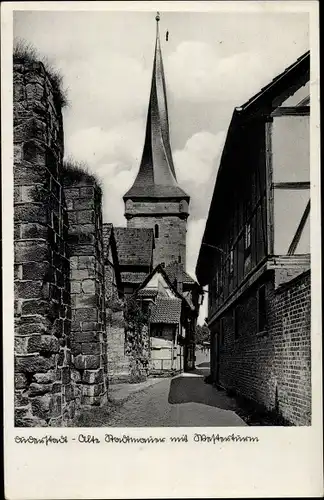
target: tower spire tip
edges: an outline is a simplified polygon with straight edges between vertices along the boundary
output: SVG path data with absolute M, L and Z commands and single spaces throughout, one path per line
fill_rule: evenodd
M 160 14 L 158 11 L 155 18 L 158 23 L 160 20 Z

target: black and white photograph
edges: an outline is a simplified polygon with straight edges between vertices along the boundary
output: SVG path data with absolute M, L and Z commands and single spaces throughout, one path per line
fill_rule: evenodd
M 319 203 L 313 200 L 320 165 L 312 163 L 312 118 L 317 102 L 318 75 L 314 75 L 318 54 L 311 46 L 310 11 L 287 8 L 300 2 L 272 2 L 285 5 L 282 10 L 261 8 L 206 10 L 185 8 L 190 2 L 155 3 L 155 8 L 104 8 L 105 2 L 74 2 L 80 9 L 44 1 L 42 8 L 12 8 L 12 108 L 13 118 L 12 178 L 13 378 L 11 392 L 15 433 L 28 429 L 28 436 L 41 427 L 47 436 L 57 429 L 104 429 L 112 439 L 119 427 L 129 434 L 134 429 L 182 429 L 177 440 L 186 442 L 189 431 L 231 434 L 232 441 L 253 442 L 260 427 L 309 428 L 313 425 L 312 309 L 314 297 L 312 236 L 320 230 L 312 221 Z M 268 2 L 236 2 L 248 5 Z M 233 2 L 204 2 L 219 5 Z
M 14 13 L 13 82 L 14 102 L 15 383 L 15 425 L 20 426 L 190 426 L 311 425 L 310 302 L 310 61 L 307 14 L 249 15 L 234 38 L 230 26 L 236 21 L 236 14 L 79 12 L 19 12 Z M 56 30 L 60 29 L 60 40 L 53 44 Z

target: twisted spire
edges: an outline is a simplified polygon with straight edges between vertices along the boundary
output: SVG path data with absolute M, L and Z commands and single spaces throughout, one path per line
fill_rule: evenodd
M 168 112 L 165 81 L 159 30 L 160 15 L 157 11 L 156 18 L 156 39 L 151 88 L 147 119 L 145 140 L 142 157 L 138 174 L 131 189 L 125 194 L 124 198 L 148 196 L 155 197 L 189 197 L 178 185 L 172 155 L 169 133 L 169 127 Z

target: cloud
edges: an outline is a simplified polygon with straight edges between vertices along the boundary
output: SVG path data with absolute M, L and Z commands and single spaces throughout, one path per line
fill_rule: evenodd
M 205 42 L 191 41 L 182 41 L 166 59 L 165 64 L 170 92 L 174 94 L 175 99 L 201 103 L 221 101 L 230 101 L 236 105 L 241 104 L 251 97 L 295 59 L 289 51 L 274 51 L 271 45 L 268 50 L 260 49 L 241 51 L 227 55 L 222 54 L 216 47 Z M 298 46 L 293 50 L 298 52 Z
M 111 222 L 116 225 L 125 225 L 124 210 L 122 197 L 132 184 L 135 178 L 139 165 L 143 146 L 144 134 L 144 123 L 140 120 L 122 123 L 106 131 L 99 127 L 93 127 L 79 130 L 70 137 L 66 151 L 66 157 L 70 156 L 80 161 L 85 161 L 88 165 L 90 171 L 98 175 L 102 182 L 103 190 L 103 212 L 104 220 Z
M 175 151 L 174 155 L 174 159 L 177 176 L 180 186 L 191 196 L 190 209 L 192 219 L 199 219 L 207 215 L 208 209 L 217 174 L 220 159 L 226 134 L 223 130 L 215 135 L 207 131 L 200 131 L 189 138 L 182 150 Z
M 133 121 L 145 115 L 148 103 L 149 87 L 152 72 L 145 68 L 141 60 L 116 53 L 108 52 L 103 60 L 102 53 L 92 54 L 91 59 L 83 58 L 77 58 L 72 61 L 68 59 L 61 59 L 56 62 L 57 66 L 64 75 L 64 84 L 68 89 L 68 97 L 72 105 L 67 115 L 73 126 L 77 128 L 84 125 L 93 126 L 99 124 L 106 128 L 127 121 Z
M 178 179 L 180 183 L 189 181 L 198 184 L 205 184 L 210 178 L 212 171 L 215 167 L 215 159 L 219 156 L 222 149 L 225 137 L 225 132 L 222 131 L 215 135 L 207 131 L 200 131 L 189 138 L 186 143 L 184 149 L 175 151 L 174 158 Z

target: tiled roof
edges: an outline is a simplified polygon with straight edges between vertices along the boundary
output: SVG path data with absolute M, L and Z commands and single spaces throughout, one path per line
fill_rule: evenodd
M 181 299 L 176 298 L 172 299 L 166 298 L 157 298 L 156 303 L 152 306 L 151 313 L 151 323 L 179 324 L 181 313 L 181 306 L 182 302 Z
M 116 227 L 114 230 L 117 247 L 117 251 L 120 265 L 123 266 L 127 265 L 128 266 L 149 266 L 151 265 L 153 249 L 153 230 L 144 228 L 126 228 Z
M 146 277 L 147 275 L 147 273 L 137 272 L 121 272 L 121 279 L 122 283 L 126 283 L 141 284 Z
M 176 262 L 171 263 L 165 267 L 165 271 L 167 274 L 170 280 L 174 283 L 176 279 L 180 278 L 183 283 L 188 284 L 194 284 L 195 280 L 189 276 L 184 269 L 183 265 Z
M 143 288 L 145 289 L 140 289 L 137 293 L 138 296 L 145 297 L 155 297 L 158 293 L 158 289 L 154 289 L 150 288 L 151 289 Z

